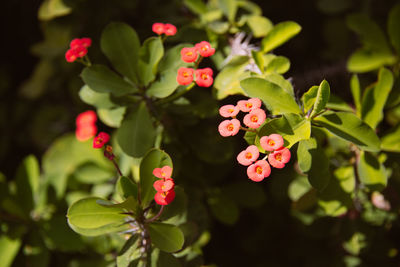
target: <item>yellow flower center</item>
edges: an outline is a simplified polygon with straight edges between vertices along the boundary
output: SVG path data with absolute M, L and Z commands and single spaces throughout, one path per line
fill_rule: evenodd
M 263 167 L 258 166 L 256 167 L 256 171 L 258 174 L 262 174 L 263 169 L 261 168 Z
M 247 160 L 248 159 L 251 159 L 252 157 L 252 153 L 248 152 L 247 152 L 245 156 Z

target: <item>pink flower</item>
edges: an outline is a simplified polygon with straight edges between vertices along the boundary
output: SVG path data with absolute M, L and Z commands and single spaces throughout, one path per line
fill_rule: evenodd
M 164 33 L 165 29 L 164 24 L 162 23 L 154 23 L 152 26 L 152 31 L 157 34 L 160 35 Z
M 97 120 L 97 116 L 95 112 L 93 110 L 89 110 L 84 112 L 83 112 L 79 114 L 76 118 L 76 125 L 77 127 L 86 125 L 90 124 L 94 124 Z
M 213 72 L 211 68 L 205 68 L 203 69 L 197 69 L 195 72 L 196 80 L 196 84 L 199 86 L 204 87 L 208 87 L 212 85 L 213 81 L 213 76 L 212 78 Z
M 209 42 L 205 41 L 203 41 L 201 42 L 196 44 L 195 47 L 202 57 L 207 57 L 212 56 L 215 52 L 215 48 L 212 48 Z
M 259 156 L 259 152 L 258 148 L 254 145 L 251 145 L 245 150 L 239 153 L 237 157 L 237 161 L 242 165 L 247 166 L 251 164 L 256 160 L 257 160 Z
M 237 115 L 239 111 L 239 108 L 237 106 L 231 105 L 225 105 L 221 107 L 220 106 L 219 113 L 222 117 L 227 117 L 225 118 L 232 117 L 233 117 Z
M 78 57 L 76 53 L 73 49 L 69 49 L 65 54 L 65 57 L 66 61 L 70 63 L 75 61 L 77 58 Z
M 169 178 L 168 179 L 158 180 L 154 182 L 153 186 L 157 192 L 165 192 L 170 190 L 174 188 L 174 183 L 173 179 Z
M 94 138 L 93 143 L 93 148 L 101 148 L 110 140 L 110 136 L 106 133 L 105 132 L 101 132 Z
M 282 148 L 273 152 L 268 155 L 268 160 L 271 166 L 275 167 L 276 168 L 283 168 L 287 162 L 289 162 L 291 155 L 290 150 L 286 148 Z
M 263 160 L 258 160 L 257 162 L 251 165 L 247 168 L 247 174 L 249 178 L 250 179 L 256 182 L 259 182 L 263 180 L 264 178 L 269 176 L 271 172 L 271 169 L 267 161 Z
M 86 125 L 78 126 L 76 129 L 75 133 L 77 140 L 82 142 L 88 140 L 94 136 L 95 136 L 97 132 L 97 128 L 96 125 L 88 124 Z
M 164 192 L 160 192 L 160 191 L 156 193 L 154 198 L 157 204 L 162 205 L 167 205 L 171 203 L 173 201 L 175 197 L 175 193 L 174 189 L 171 189 L 171 190 Z
M 193 77 L 194 69 L 190 68 L 186 68 L 182 67 L 178 69 L 177 82 L 181 85 L 187 85 L 193 82 Z
M 240 128 L 240 121 L 236 119 L 231 119 L 233 120 L 225 120 L 220 123 L 218 127 L 218 130 L 221 135 L 221 136 L 225 137 L 229 136 L 233 136 L 237 134 Z
M 189 63 L 197 61 L 198 55 L 197 51 L 195 47 L 183 47 L 181 51 L 181 59 L 185 62 Z
M 251 110 L 249 114 L 248 114 L 244 117 L 243 122 L 248 127 L 256 129 L 257 128 L 265 121 L 266 117 L 264 110 L 260 109 L 254 109 L 252 110 Z
M 238 105 L 241 111 L 245 112 L 249 112 L 255 109 L 259 109 L 261 106 L 261 100 L 257 98 L 251 98 L 247 100 L 242 100 L 238 101 L 237 105 Z
M 261 137 L 260 142 L 261 147 L 267 151 L 272 151 L 280 149 L 283 146 L 284 142 L 284 141 L 281 135 L 277 134 L 272 134 L 269 136 L 265 136 Z
M 170 24 L 169 25 L 168 23 L 164 25 L 164 31 L 165 35 L 170 36 L 172 36 L 176 34 L 177 30 L 177 29 L 174 25 Z
M 153 175 L 157 177 L 158 178 L 166 179 L 171 178 L 172 172 L 172 168 L 169 166 L 164 166 L 161 168 L 155 168 L 153 171 Z

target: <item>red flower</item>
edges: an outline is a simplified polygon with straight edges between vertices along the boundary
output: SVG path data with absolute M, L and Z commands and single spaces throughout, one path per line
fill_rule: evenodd
M 164 166 L 161 168 L 155 168 L 153 171 L 153 175 L 157 177 L 157 178 L 168 179 L 166 178 L 171 178 L 172 172 L 172 168 L 169 166 Z
M 91 38 L 84 37 L 86 38 L 81 38 L 81 42 L 82 46 L 86 48 L 91 46 L 92 42 Z
M 170 190 L 174 188 L 174 183 L 173 179 L 169 178 L 166 179 L 158 180 L 154 182 L 153 186 L 157 192 L 165 192 Z
M 70 48 L 73 49 L 77 49 L 77 48 L 82 46 L 82 40 L 78 38 L 73 39 L 70 43 Z
M 79 114 L 76 118 L 76 126 L 78 127 L 86 125 L 93 124 L 97 121 L 97 116 L 95 112 L 91 110 L 90 110 L 83 112 Z
M 165 30 L 165 27 L 163 23 L 154 23 L 152 26 L 152 31 L 159 35 L 163 34 Z
M 70 63 L 75 61 L 77 58 L 78 57 L 76 53 L 73 49 L 69 49 L 65 54 L 65 58 L 67 62 L 71 62 Z
M 164 25 L 164 31 L 165 35 L 170 36 L 172 36 L 176 34 L 177 30 L 177 29 L 174 25 L 170 24 L 169 25 L 168 23 Z
M 212 85 L 213 81 L 213 76 L 212 78 L 213 72 L 211 68 L 205 68 L 203 69 L 197 69 L 195 72 L 196 80 L 196 84 L 199 86 L 204 87 L 208 87 Z
M 77 140 L 82 142 L 88 140 L 94 136 L 95 136 L 97 132 L 97 128 L 96 125 L 88 124 L 89 125 L 79 126 L 78 126 L 75 132 L 75 133 Z
M 171 190 L 164 192 L 157 192 L 154 198 L 157 204 L 162 205 L 167 205 L 171 203 L 174 199 L 175 197 L 175 193 L 174 189 L 171 189 Z
M 73 39 L 70 43 L 70 49 L 66 52 L 65 57 L 67 62 L 73 62 L 79 57 L 84 57 L 87 53 L 87 47 L 91 46 L 92 40 L 86 37 L 81 39 L 77 38 Z
M 194 62 L 197 60 L 198 56 L 197 49 L 194 47 L 183 47 L 181 51 L 181 59 L 185 62 L 189 63 Z
M 109 141 L 110 137 L 107 133 L 103 132 L 101 132 L 94 138 L 93 143 L 93 148 L 101 148 Z
M 191 83 L 192 83 L 193 79 L 193 74 L 194 70 L 191 68 L 186 68 L 182 67 L 178 69 L 177 82 L 181 85 L 187 85 Z
M 203 41 L 201 42 L 196 44 L 195 47 L 202 57 L 207 57 L 212 56 L 215 52 L 215 48 L 212 48 L 209 42 L 205 41 Z

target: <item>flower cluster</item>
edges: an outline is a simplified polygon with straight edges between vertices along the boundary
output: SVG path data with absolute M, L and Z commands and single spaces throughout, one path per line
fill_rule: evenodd
M 258 182 L 269 176 L 271 172 L 271 166 L 277 168 L 283 168 L 287 162 L 289 162 L 291 155 L 290 150 L 284 147 L 284 141 L 281 135 L 277 134 L 272 134 L 268 136 L 262 136 L 260 139 L 260 146 L 265 150 L 267 155 L 263 159 L 259 160 L 260 151 L 256 145 L 251 145 L 237 155 L 237 160 L 241 165 L 248 166 L 247 173 L 249 179 Z M 266 121 L 266 115 L 265 111 L 261 109 L 261 100 L 257 98 L 249 98 L 251 99 L 238 101 L 236 106 L 232 105 L 228 105 L 222 106 L 219 110 L 220 115 L 226 118 L 232 118 L 223 121 L 219 124 L 218 131 L 224 137 L 236 135 L 240 129 L 256 132 L 259 127 Z M 241 111 L 247 113 L 243 118 L 243 122 L 248 128 L 242 127 L 240 122 L 235 116 Z
M 174 25 L 167 23 L 168 24 L 160 23 L 154 23 L 152 26 L 152 31 L 157 34 L 160 35 L 164 34 L 167 36 L 172 36 L 176 34 L 177 30 L 177 29 Z
M 93 148 L 99 149 L 97 148 L 103 148 L 104 145 L 109 142 L 110 138 L 109 134 L 108 134 L 104 132 L 100 132 L 93 140 Z
M 213 72 L 211 68 L 198 69 L 181 67 L 178 71 L 177 82 L 181 85 L 187 85 L 192 83 L 194 79 L 194 75 L 196 77 L 195 81 L 198 86 L 205 87 L 210 87 L 213 83 Z M 209 42 L 203 41 L 198 43 L 193 47 L 186 47 L 182 48 L 181 53 L 181 58 L 184 62 L 189 63 L 195 63 L 196 68 L 202 59 L 203 58 L 212 56 L 215 52 L 215 48 L 212 48 Z
M 84 141 L 88 140 L 94 136 L 96 135 L 97 131 L 96 123 L 97 119 L 96 113 L 91 110 L 80 113 L 77 117 L 76 120 L 76 132 L 75 130 L 76 138 L 80 141 Z
M 75 38 L 77 39 L 73 39 L 70 43 L 70 48 L 65 54 L 66 61 L 71 63 L 80 58 L 84 57 L 87 53 L 88 52 L 87 48 L 91 46 L 92 40 L 89 38 Z
M 169 166 L 164 166 L 161 168 L 155 168 L 153 171 L 153 175 L 161 179 L 154 182 L 153 186 L 157 192 L 154 198 L 157 204 L 162 205 L 167 205 L 171 203 L 174 199 L 175 197 L 174 185 L 175 187 L 174 181 L 171 177 L 172 173 L 172 168 Z

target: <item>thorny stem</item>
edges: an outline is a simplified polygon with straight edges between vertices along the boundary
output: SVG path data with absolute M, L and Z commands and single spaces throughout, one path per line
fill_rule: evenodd
M 256 134 L 257 130 L 255 129 L 247 128 L 240 126 L 240 128 L 238 129 L 251 132 L 255 132 Z
M 153 217 L 147 220 L 146 223 L 149 223 L 154 221 L 158 219 L 161 215 L 164 209 L 164 205 L 162 205 L 158 213 Z
M 122 177 L 123 175 L 118 165 L 115 160 L 114 158 L 112 161 L 120 176 Z
M 359 149 L 356 146 L 352 145 L 351 144 L 351 149 L 354 153 L 355 156 L 353 164 L 354 171 L 355 177 L 355 197 L 353 201 L 355 208 L 358 212 L 361 212 L 362 207 L 361 204 L 359 197 L 360 187 L 360 181 L 357 165 L 359 161 L 360 153 Z

